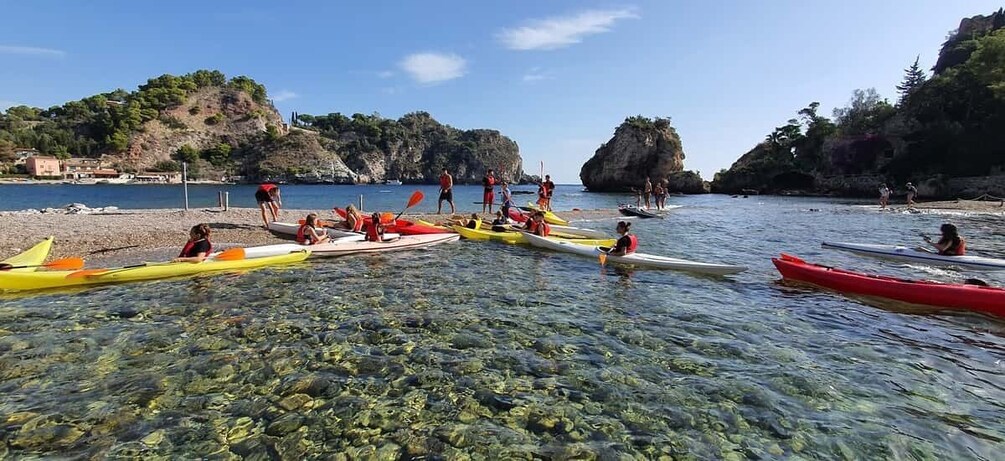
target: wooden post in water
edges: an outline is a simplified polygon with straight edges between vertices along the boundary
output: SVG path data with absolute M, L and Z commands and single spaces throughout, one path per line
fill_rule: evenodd
M 187 173 L 187 162 L 182 162 L 182 179 L 184 195 L 184 206 L 185 212 L 189 210 L 188 182 Z
M 224 211 L 228 211 L 229 209 L 229 191 L 227 191 L 222 194 L 224 194 L 223 207 Z

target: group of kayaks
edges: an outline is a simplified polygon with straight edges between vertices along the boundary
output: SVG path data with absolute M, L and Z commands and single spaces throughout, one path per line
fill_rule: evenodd
M 784 279 L 818 286 L 845 294 L 879 298 L 938 308 L 975 311 L 1005 317 L 1005 289 L 987 286 L 977 279 L 970 279 L 964 284 L 913 280 L 857 272 L 809 263 L 793 255 L 783 254 L 771 260 Z M 915 248 L 887 245 L 823 242 L 822 247 L 851 252 L 860 255 L 908 263 L 982 271 L 1005 270 L 1005 260 L 975 256 L 946 256 Z

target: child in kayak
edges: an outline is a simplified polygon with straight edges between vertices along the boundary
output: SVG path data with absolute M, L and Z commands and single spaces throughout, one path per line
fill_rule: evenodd
M 607 251 L 608 255 L 619 256 L 624 256 L 635 252 L 638 246 L 638 240 L 636 236 L 630 233 L 630 229 L 631 223 L 624 221 L 619 221 L 616 228 L 616 232 L 621 236 L 617 241 L 614 247 Z
M 380 217 L 379 213 L 373 213 L 371 217 L 371 224 L 367 226 L 366 235 L 366 241 L 379 242 L 383 241 L 384 227 L 380 222 Z
M 346 219 L 345 217 L 346 228 L 354 232 L 362 232 L 364 221 L 362 214 L 351 204 L 346 207 Z
M 508 220 L 501 210 L 496 212 L 495 218 L 492 222 L 492 230 L 495 232 L 503 232 L 507 230 L 505 226 L 510 224 L 509 218 Z
M 550 233 L 550 227 L 544 220 L 544 212 L 537 211 L 526 221 L 525 230 L 530 233 L 543 237 L 547 237 Z
M 325 232 L 318 234 L 316 227 L 319 223 L 316 213 L 311 213 L 306 216 L 303 224 L 298 229 L 296 236 L 296 241 L 303 245 L 313 245 L 327 242 L 329 239 L 329 235 Z
M 173 259 L 173 262 L 189 262 L 196 263 L 201 262 L 207 258 L 212 252 L 212 245 L 209 240 L 210 232 L 210 228 L 205 224 L 199 224 L 190 229 L 190 237 L 177 258 Z
M 947 223 L 940 226 L 941 236 L 939 242 L 934 242 L 927 235 L 923 235 L 923 239 L 938 250 L 938 254 L 946 256 L 961 256 L 966 254 L 966 240 L 959 236 L 957 226 Z
M 472 213 L 471 217 L 467 220 L 464 226 L 469 229 L 479 229 L 480 225 L 480 219 L 477 213 Z

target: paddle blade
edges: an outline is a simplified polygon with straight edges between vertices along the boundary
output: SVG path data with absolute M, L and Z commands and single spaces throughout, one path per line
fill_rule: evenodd
M 85 263 L 83 259 L 78 257 L 69 257 L 71 258 L 60 259 L 44 264 L 42 267 L 55 270 L 67 270 L 69 271 L 82 269 Z
M 95 275 L 99 275 L 110 271 L 110 269 L 89 269 L 85 270 L 80 270 L 67 275 L 67 279 L 79 278 L 83 278 Z
M 602 266 L 606 264 L 607 257 L 607 253 L 603 252 L 602 251 L 599 255 L 598 260 L 599 258 L 599 262 Z
M 381 224 L 389 224 L 394 222 L 395 220 L 393 213 L 389 212 L 384 212 L 380 214 L 380 220 Z
M 246 253 L 244 248 L 233 248 L 224 251 L 212 259 L 219 261 L 227 261 L 242 260 L 246 258 Z
M 416 205 L 421 202 L 424 198 L 424 194 L 420 191 L 416 190 L 411 196 L 406 207 L 406 209 L 410 208 Z

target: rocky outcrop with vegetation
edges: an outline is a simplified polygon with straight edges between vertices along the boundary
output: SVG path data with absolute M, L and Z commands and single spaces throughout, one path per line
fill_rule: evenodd
M 658 118 L 652 119 L 641 116 L 629 117 L 615 130 L 615 134 L 609 141 L 598 148 L 593 157 L 582 166 L 580 176 L 582 183 L 589 191 L 598 192 L 626 191 L 635 188 L 641 188 L 648 176 L 653 183 L 683 169 L 684 154 L 679 136 L 671 124 L 669 118 Z
M 425 112 L 412 112 L 396 120 L 384 118 L 379 115 L 354 114 L 350 117 L 339 113 L 317 116 L 299 113 L 295 117 L 297 127 L 318 133 L 356 175 L 357 181 L 368 182 L 397 179 L 407 183 L 431 183 L 437 181 L 444 167 L 449 169 L 456 183 L 478 183 L 488 168 L 494 169 L 497 176 L 512 181 L 519 181 L 523 178 L 522 163 L 517 144 L 497 131 L 484 129 L 462 130 L 438 122 Z
M 893 103 L 881 98 L 875 90 L 856 90 L 848 106 L 834 111 L 832 119 L 817 114 L 819 104 L 814 102 L 798 112 L 798 117 L 777 128 L 760 143 L 737 160 L 731 167 L 716 174 L 711 186 L 714 192 L 738 193 L 747 188 L 767 193 L 822 194 L 848 196 L 874 196 L 880 182 L 901 189 L 908 180 L 921 185 L 919 192 L 930 197 L 966 197 L 1001 191 L 1002 187 L 997 180 L 1005 170 L 1005 71 L 1005 13 L 1000 10 L 990 15 L 964 19 L 942 48 L 934 73 L 930 77 L 916 63 L 906 69 L 904 81 L 897 88 L 901 97 Z
M 11 164 L 16 148 L 34 148 L 43 154 L 61 157 L 102 157 L 106 164 L 123 172 L 148 171 L 177 171 L 185 161 L 192 179 L 231 179 L 337 183 L 374 182 L 393 179 L 417 183 L 436 183 L 443 167 L 449 167 L 458 183 L 477 182 L 489 167 L 503 178 L 518 181 L 525 179 L 517 143 L 494 130 L 460 130 L 437 122 L 426 112 L 416 112 L 395 120 L 373 115 L 354 114 L 350 117 L 335 113 L 324 116 L 296 115 L 290 132 L 268 97 L 265 87 L 244 76 L 229 79 L 218 71 L 201 70 L 181 76 L 165 75 L 151 79 L 134 91 L 117 90 L 46 109 L 16 106 L 0 114 L 0 164 Z

